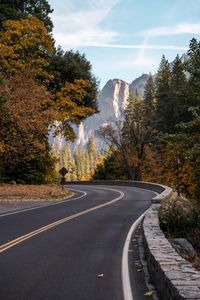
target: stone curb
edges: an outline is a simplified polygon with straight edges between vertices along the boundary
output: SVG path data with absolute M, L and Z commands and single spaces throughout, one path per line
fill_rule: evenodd
M 162 300 L 196 299 L 200 300 L 200 272 L 194 269 L 190 263 L 178 255 L 178 254 L 171 245 L 169 241 L 165 237 L 159 225 L 158 212 L 159 204 L 153 204 L 147 212 L 145 216 L 143 224 L 145 257 L 146 257 L 148 268 L 151 278 L 152 283 L 155 285 Z

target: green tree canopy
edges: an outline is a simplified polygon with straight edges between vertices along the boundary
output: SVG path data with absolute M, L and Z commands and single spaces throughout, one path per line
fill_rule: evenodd
M 49 14 L 53 12 L 47 0 L 1 0 L 0 5 L 0 26 L 5 27 L 4 21 L 9 20 L 17 20 L 22 18 L 26 18 L 29 16 L 34 16 L 44 22 L 44 24 L 48 31 L 52 31 L 53 25 L 53 24 L 49 16 Z
M 93 108 L 96 112 L 98 110 L 97 105 L 98 82 L 92 72 L 92 67 L 90 62 L 86 59 L 85 54 L 80 54 L 77 50 L 77 52 L 70 51 L 64 52 L 59 46 L 56 53 L 52 55 L 51 59 L 51 63 L 49 67 L 50 71 L 53 75 L 53 80 L 50 84 L 50 90 L 55 91 L 59 91 L 66 82 L 73 83 L 77 80 L 81 79 L 86 81 L 90 83 L 90 84 L 86 90 L 87 91 L 86 95 L 83 100 L 84 106 Z

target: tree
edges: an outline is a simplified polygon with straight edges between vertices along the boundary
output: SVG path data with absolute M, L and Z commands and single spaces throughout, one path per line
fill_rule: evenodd
M 180 59 L 178 55 L 177 55 L 174 61 L 172 70 L 171 75 L 171 90 L 170 92 L 173 105 L 173 109 L 171 113 L 173 113 L 171 120 L 171 131 L 173 132 L 177 131 L 176 125 L 181 122 L 184 122 L 188 117 L 188 111 L 186 99 L 185 94 L 187 85 L 187 81 L 186 76 L 184 70 L 184 66 Z
M 151 115 L 152 117 L 154 111 L 153 108 L 153 98 L 152 101 L 152 105 L 150 109 L 150 98 L 143 101 L 139 95 L 134 95 L 136 96 L 129 97 L 129 102 L 124 114 L 125 118 L 123 128 L 123 137 L 127 144 L 129 149 L 130 149 L 133 157 L 134 163 L 134 180 L 142 180 L 142 171 L 144 166 L 144 162 L 146 158 L 146 154 L 147 146 L 152 143 L 156 132 L 152 125 L 152 120 Z M 145 96 L 150 95 L 149 90 L 149 81 L 145 88 Z
M 57 113 L 56 120 L 59 121 L 59 125 L 57 128 L 57 133 L 61 133 L 69 140 L 74 140 L 75 136 L 74 132 L 71 126 L 71 122 L 72 123 L 80 124 L 81 121 L 88 116 L 92 115 L 94 112 L 93 108 L 84 106 L 84 99 L 87 95 L 87 89 L 90 85 L 90 83 L 86 81 L 82 80 L 75 80 L 74 84 L 66 82 L 65 86 L 61 88 L 61 90 L 56 93 L 53 106 L 54 109 Z
M 94 172 L 98 162 L 98 152 L 96 142 L 94 138 L 95 137 L 90 136 L 87 143 L 87 147 L 86 151 L 88 155 L 89 172 L 91 175 L 95 173 Z
M 199 107 L 200 105 L 200 81 L 199 83 L 200 75 L 200 42 L 199 42 L 194 38 L 193 38 L 190 43 L 188 53 L 187 51 L 188 58 L 187 62 L 185 64 L 185 68 L 189 75 L 187 90 L 186 99 L 187 97 L 187 108 L 194 107 Z M 188 121 L 189 121 L 193 118 L 192 114 L 188 112 L 188 117 L 189 115 Z
M 84 164 L 85 160 L 85 154 L 83 148 L 82 149 L 81 145 L 79 145 L 75 148 L 74 157 L 76 168 L 77 176 L 77 180 L 83 180 L 84 178 L 85 172 L 85 168 Z
M 49 16 L 49 14 L 53 12 L 47 0 L 1 0 L 0 7 L 0 26 L 4 28 L 5 28 L 5 24 L 2 24 L 3 21 L 10 20 L 17 20 L 22 18 L 26 18 L 29 16 L 34 16 L 43 22 L 48 31 L 52 31 L 53 25 L 53 24 Z
M 112 153 L 115 158 L 115 160 L 119 162 L 122 167 L 123 164 L 123 169 L 125 169 L 125 171 L 129 180 L 133 179 L 134 177 L 132 165 L 132 155 L 130 155 L 130 149 L 129 144 L 126 139 L 124 139 L 123 124 L 121 121 L 116 121 L 115 123 L 100 127 L 97 131 L 98 136 L 103 139 L 106 144 L 108 145 L 109 149 Z M 111 161 L 113 161 L 112 158 Z
M 77 179 L 76 172 L 76 167 L 74 159 L 71 154 L 71 153 L 70 149 L 68 145 L 65 145 L 62 149 L 58 148 L 58 149 L 53 148 L 53 153 L 56 157 L 57 162 L 56 163 L 56 168 L 57 172 L 63 167 L 65 167 L 68 171 L 69 172 L 65 175 L 65 179 L 68 181 L 72 181 Z
M 150 73 L 146 83 L 144 90 L 144 99 L 146 110 L 147 117 L 149 120 L 150 123 L 152 121 L 153 113 L 155 110 L 155 91 L 154 82 L 153 78 L 151 74 Z
M 50 96 L 44 87 L 39 86 L 33 79 L 23 75 L 24 74 L 17 74 L 5 80 L 4 84 L 0 86 L 0 93 L 7 100 L 2 106 L 0 113 L 0 132 L 2 147 L 0 154 L 1 167 L 4 171 L 5 180 L 7 178 L 15 180 L 18 178 L 27 182 L 42 182 L 48 179 L 49 174 L 53 174 L 54 162 L 50 154 L 50 150 L 47 139 L 49 127 L 53 118 L 53 112 L 50 110 L 44 110 L 44 104 L 49 101 Z
M 166 59 L 164 55 L 163 54 L 161 61 L 156 77 L 156 90 L 155 94 L 156 98 L 156 115 L 155 115 L 157 126 L 156 124 L 157 129 L 163 133 L 166 133 L 171 131 L 172 118 L 173 112 L 173 104 L 171 100 L 170 89 L 171 78 L 171 74 L 168 61 Z
M 49 63 L 48 56 L 54 51 L 53 44 L 53 39 L 48 33 L 42 22 L 34 17 L 30 17 L 21 20 L 13 21 L 10 20 L 2 23 L 6 28 L 6 30 L 0 31 L 0 71 L 7 76 L 9 76 L 15 73 L 24 73 L 28 70 L 31 75 L 41 81 L 46 82 L 50 79 L 52 75 L 48 73 L 48 69 Z
M 93 177 L 94 180 L 117 180 L 122 179 L 120 180 L 125 180 L 129 179 L 127 176 L 126 168 L 123 163 L 119 158 L 121 156 L 117 149 L 111 149 L 102 154 L 101 160 L 102 159 L 101 163 L 98 164 L 95 170 Z
M 57 50 L 51 57 L 51 63 L 49 67 L 50 72 L 53 74 L 53 80 L 50 84 L 50 90 L 55 92 L 60 90 L 64 86 L 66 82 L 73 83 L 77 80 L 81 79 L 86 81 L 90 83 L 86 90 L 87 92 L 83 100 L 83 104 L 84 106 L 93 108 L 96 113 L 98 109 L 97 105 L 98 81 L 92 73 L 91 69 L 92 69 L 91 63 L 86 59 L 85 54 L 81 55 L 78 51 L 76 52 L 70 51 L 64 52 L 59 46 Z

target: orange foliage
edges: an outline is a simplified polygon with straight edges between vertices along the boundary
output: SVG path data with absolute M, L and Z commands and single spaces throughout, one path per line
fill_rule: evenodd
M 44 105 L 50 100 L 50 96 L 44 87 L 39 86 L 34 80 L 24 75 L 16 75 L 5 81 L 4 85 L 0 85 L 0 92 L 7 100 L 5 104 L 2 107 L 0 114 L 0 133 L 3 144 L 2 151 L 2 155 L 12 164 L 33 159 L 38 152 L 45 151 L 46 146 L 44 137 L 48 135 L 48 127 L 52 120 L 53 114 L 51 110 L 45 110 Z

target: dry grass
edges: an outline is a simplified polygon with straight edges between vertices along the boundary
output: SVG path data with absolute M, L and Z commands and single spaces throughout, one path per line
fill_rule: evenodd
M 15 185 L 7 184 L 0 184 L 0 202 L 5 201 L 12 200 L 21 200 L 26 201 L 31 200 L 60 200 L 63 198 L 71 195 L 70 191 L 66 189 L 62 190 L 61 186 L 55 184 L 47 185 L 23 185 L 19 184 Z

